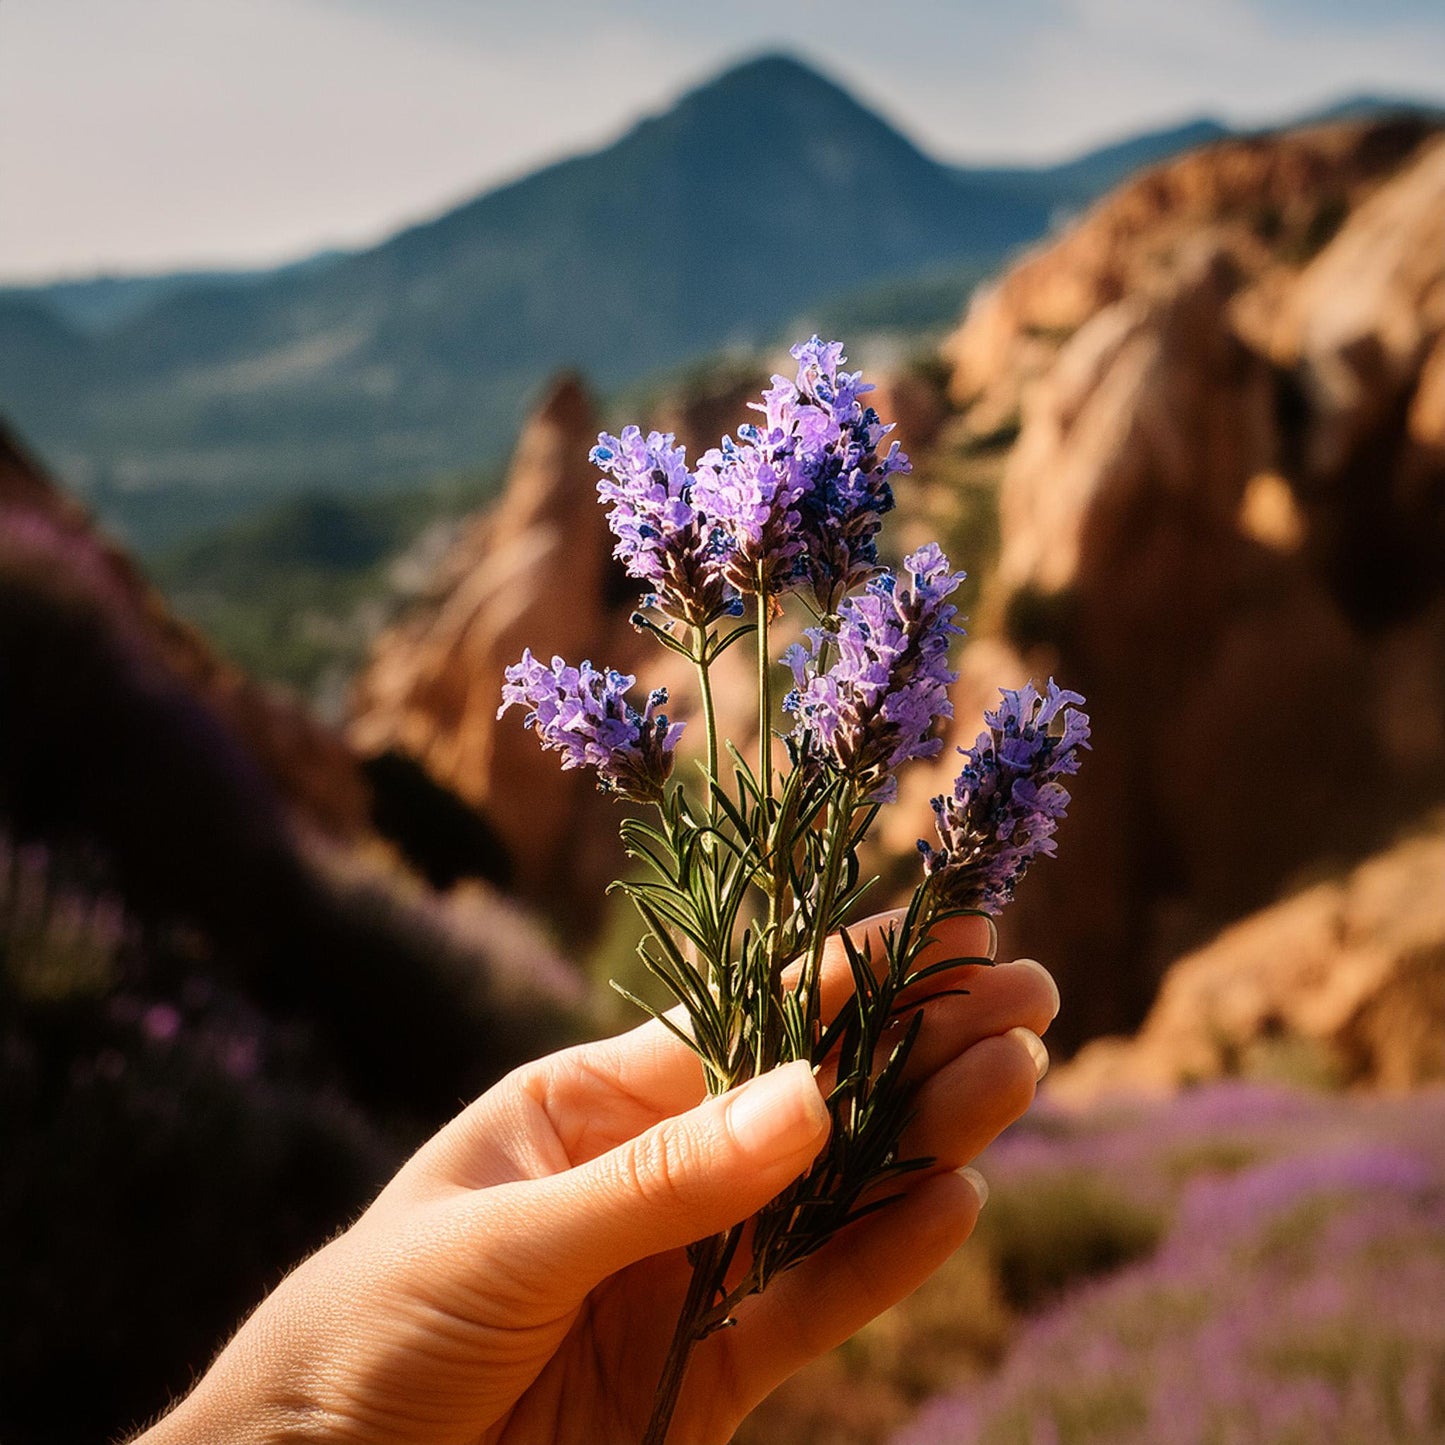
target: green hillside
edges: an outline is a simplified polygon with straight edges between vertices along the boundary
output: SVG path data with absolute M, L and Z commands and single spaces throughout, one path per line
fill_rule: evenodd
M 603 393 L 713 353 L 775 344 L 799 316 L 856 338 L 860 329 L 924 332 L 946 326 L 980 275 L 1138 167 L 1218 136 L 1224 128 L 1207 119 L 1123 141 L 1056 167 L 963 170 L 936 162 L 827 78 L 788 56 L 763 56 L 728 71 L 599 151 L 554 164 L 358 253 L 327 254 L 272 271 L 119 278 L 0 290 L 0 410 L 129 543 L 149 553 L 305 493 L 357 497 L 496 462 L 507 453 L 530 398 L 555 370 L 575 366 Z
M 39 317 L 0 354 L 0 405 L 59 470 L 87 490 L 143 545 L 145 493 L 195 488 L 189 509 L 225 516 L 236 502 L 317 490 L 357 492 L 499 457 L 507 450 L 529 392 L 558 365 L 577 365 L 601 388 L 724 346 L 772 339 L 781 321 L 819 300 L 940 263 L 993 259 L 1045 228 L 1048 205 L 939 165 L 829 81 L 791 59 L 770 56 L 729 71 L 602 151 L 556 164 L 366 251 L 262 279 L 194 281 L 108 329 L 83 331 L 52 314 L 42 336 Z

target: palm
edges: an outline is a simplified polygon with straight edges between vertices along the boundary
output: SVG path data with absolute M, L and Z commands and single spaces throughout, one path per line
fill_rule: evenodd
M 629 1268 L 592 1292 L 577 1311 L 559 1345 L 541 1362 L 541 1372 L 513 1406 L 483 1437 L 489 1445 L 527 1445 L 544 1438 L 562 1445 L 594 1445 L 600 1441 L 637 1441 L 644 1432 L 675 1318 L 687 1286 L 688 1267 L 682 1251 L 670 1251 Z M 740 1413 L 718 1400 L 714 1412 L 718 1420 L 717 1439 L 727 1439 Z
M 576 1305 L 538 1324 L 523 1355 L 508 1351 L 507 1370 L 518 1392 L 517 1403 L 486 1431 L 485 1445 L 527 1445 L 540 1439 L 581 1445 L 640 1439 L 651 1409 L 655 1389 L 691 1270 L 684 1250 L 673 1250 L 647 1258 L 607 1279 Z M 596 1071 L 582 1070 L 560 1089 L 565 1105 L 551 1089 L 532 1095 L 534 1112 L 522 1146 L 495 1153 L 487 1172 L 518 1182 L 542 1178 L 588 1163 L 637 1137 L 658 1122 L 676 1099 L 632 1091 Z M 740 1407 L 715 1384 L 706 1408 L 717 1422 L 716 1438 L 726 1438 L 748 1406 Z M 723 1337 L 699 1361 L 718 1382 L 728 1380 L 731 1339 Z M 682 1060 L 678 1075 L 696 1074 L 689 1089 L 702 1093 L 701 1073 Z M 465 1178 L 452 1181 L 467 1188 Z
M 508 1354 L 516 1401 L 486 1433 L 486 1442 L 637 1440 L 642 1436 L 690 1273 L 684 1250 L 651 1256 L 608 1278 L 579 1302 L 572 1298 L 556 1309 L 542 1300 L 525 1355 Z M 523 1087 L 525 1116 L 505 1133 L 514 1142 L 499 1149 L 473 1135 L 465 1152 L 467 1165 L 451 1182 L 464 1189 L 480 1183 L 542 1179 L 603 1157 L 700 1098 L 704 1084 L 697 1062 L 660 1030 L 642 1029 L 606 1044 L 559 1056 Z M 737 1326 L 708 1338 L 694 1355 L 673 1438 L 684 1440 L 727 1440 L 748 1410 L 797 1364 L 844 1338 L 879 1310 L 876 1288 L 859 1284 L 855 1297 L 840 1299 L 834 1317 L 816 1307 L 828 1294 L 809 1282 L 831 1276 L 836 1284 L 842 1251 L 827 1251 L 737 1310 Z M 926 1071 L 1013 1018 L 1047 1027 L 1037 997 L 1030 999 L 1025 995 L 1001 993 L 994 1006 L 959 999 L 953 1029 L 944 1024 L 919 1053 Z M 964 1133 L 968 1158 L 1016 1113 L 1018 1098 L 1005 1086 L 974 1091 L 972 1133 Z M 848 1274 L 856 1276 L 870 1241 L 890 1254 L 894 1294 L 910 1289 L 908 1263 L 898 1258 L 901 1229 L 889 1232 L 887 1219 L 854 1232 Z M 958 951 L 983 952 L 982 924 L 959 921 Z M 926 1228 L 922 1239 L 920 1281 L 939 1261 L 930 1257 Z M 810 1309 L 802 1319 L 796 1306 L 807 1292 Z M 994 970 L 989 981 L 1003 983 L 1008 970 Z

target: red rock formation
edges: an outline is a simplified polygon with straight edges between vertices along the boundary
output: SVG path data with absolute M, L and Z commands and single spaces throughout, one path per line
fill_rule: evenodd
M 1441 317 L 1441 149 L 1420 124 L 1391 122 L 1226 143 L 1152 172 L 1120 190 L 1053 247 L 1027 260 L 976 306 L 949 348 L 963 429 L 976 438 L 1020 428 L 1001 493 L 1002 551 L 961 661 L 955 741 L 970 741 L 998 686 L 1052 673 L 1089 694 L 1097 737 L 1055 865 L 1038 870 L 1006 925 L 1005 948 L 1042 955 L 1065 977 L 1064 1044 L 1138 1023 L 1169 960 L 1275 896 L 1296 872 L 1327 856 L 1356 857 L 1445 790 L 1445 583 L 1441 574 L 1445 359 Z M 399 747 L 488 814 L 514 856 L 523 893 L 581 929 L 619 866 L 615 811 L 581 775 L 563 774 L 513 717 L 495 720 L 502 671 L 526 646 L 638 670 L 642 686 L 666 681 L 682 716 L 693 711 L 691 682 L 627 626 L 635 591 L 608 559 L 611 545 L 586 458 L 596 427 L 579 387 L 561 384 L 526 432 L 501 506 L 462 539 L 427 602 L 383 639 L 359 688 L 351 738 L 368 753 Z M 657 416 L 696 452 L 743 418 L 751 380 Z M 905 782 L 905 803 L 879 823 L 888 849 L 902 857 L 927 825 L 926 795 L 947 785 L 955 760 Z M 725 732 L 745 746 L 752 736 L 750 659 L 743 647 L 726 656 L 717 686 Z M 940 420 L 921 394 L 909 425 L 926 442 Z
M 1079 1104 L 1113 1092 L 1167 1093 L 1201 1080 L 1241 1074 L 1403 1089 L 1445 1077 L 1445 885 L 1445 833 L 1437 823 L 1430 831 L 1407 838 L 1338 879 L 1316 885 L 1227 929 L 1215 941 L 1175 964 L 1137 1037 L 1097 1039 L 1049 1080 L 1053 1097 Z
M 956 404 L 968 406 L 977 434 L 1016 424 L 1031 384 L 1051 368 L 1062 341 L 1099 312 L 1170 276 L 1180 247 L 1193 247 L 1206 231 L 1251 276 L 1298 261 L 1320 249 L 1352 208 L 1411 155 L 1429 133 L 1424 121 L 1400 120 L 1230 139 L 1146 170 L 1111 193 L 1055 243 L 1043 245 L 994 285 L 977 292 L 964 326 L 943 346 L 944 359 L 953 367 L 951 391 Z
M 420 761 L 434 778 L 483 811 L 502 837 L 516 867 L 514 882 L 522 896 L 547 906 L 563 925 L 583 929 L 595 918 L 604 888 L 621 862 L 614 811 L 596 792 L 590 773 L 561 771 L 555 755 L 543 753 L 516 713 L 497 719 L 504 669 L 530 647 L 538 656 L 595 657 L 599 664 L 628 667 L 638 647 L 625 618 L 634 600 L 610 554 L 611 543 L 588 455 L 598 432 L 593 406 L 577 378 L 561 379 L 522 433 L 500 505 L 471 524 L 442 564 L 428 597 L 379 640 L 355 691 L 350 738 L 363 754 L 397 748 Z
M 988 606 L 1017 652 L 1012 671 L 1056 675 L 1090 695 L 1096 740 L 1056 864 L 1028 881 L 1004 943 L 1046 957 L 1065 977 L 1064 1041 L 1133 1025 L 1142 1017 L 1168 960 L 1274 895 L 1293 873 L 1323 858 L 1357 856 L 1445 791 L 1445 453 L 1440 444 L 1440 352 L 1445 326 L 1445 147 L 1415 127 L 1376 124 L 1221 145 L 1149 174 L 1110 199 L 1051 250 L 1024 263 L 975 308 L 948 350 L 957 362 L 955 395 L 972 399 L 982 432 L 1007 404 L 1021 409 L 1022 429 L 1001 490 L 1002 553 Z M 1288 238 L 1316 233 L 1326 206 L 1339 231 L 1306 263 Z M 963 739 L 978 718 L 960 699 Z

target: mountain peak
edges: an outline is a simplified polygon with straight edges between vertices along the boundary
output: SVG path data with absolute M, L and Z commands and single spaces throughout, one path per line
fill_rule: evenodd
M 683 93 L 662 119 L 677 117 L 704 117 L 710 119 L 754 107 L 770 112 L 813 112 L 822 124 L 863 121 L 874 127 L 893 131 L 878 115 L 864 106 L 842 85 L 812 65 L 787 51 L 769 51 L 742 60 Z
M 848 100 L 850 104 L 857 104 L 841 85 L 829 78 L 813 65 L 790 52 L 780 50 L 763 52 L 737 62 L 694 88 L 683 99 L 714 91 L 765 90 L 790 88 L 800 86 L 831 91 Z

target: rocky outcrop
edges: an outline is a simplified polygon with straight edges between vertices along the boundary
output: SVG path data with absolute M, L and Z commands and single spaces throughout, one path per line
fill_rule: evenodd
M 1230 139 L 1151 168 L 1111 193 L 1055 243 L 1040 248 L 975 298 L 965 323 L 943 346 L 943 357 L 952 370 L 950 390 L 955 403 L 968 408 L 974 434 L 1016 428 L 1033 385 L 1051 369 L 1063 342 L 1099 312 L 1169 280 L 1181 249 L 1194 247 L 1204 234 L 1227 252 L 1245 274 L 1261 275 L 1280 266 L 1293 269 L 1319 251 L 1362 199 L 1398 170 L 1430 134 L 1429 124 L 1417 118 Z
M 349 738 L 363 754 L 402 751 L 490 820 L 508 853 L 516 891 L 552 912 L 564 930 L 585 931 L 621 859 L 615 839 L 615 818 L 586 771 L 562 772 L 554 755 L 543 753 L 516 713 L 497 719 L 504 669 L 529 647 L 536 654 L 629 667 L 638 648 L 625 619 L 634 599 L 619 566 L 610 559 L 611 543 L 588 455 L 598 430 L 593 404 L 577 378 L 559 380 L 523 431 L 500 504 L 471 523 L 441 565 L 427 596 L 379 640 L 355 690 Z
M 1445 1078 L 1445 872 L 1445 829 L 1438 821 L 1429 831 L 1407 838 L 1341 877 L 1314 886 L 1225 930 L 1217 939 L 1172 967 L 1143 1026 L 1134 1038 L 1097 1039 L 1050 1079 L 1051 1094 L 1063 1102 L 1084 1103 L 1109 1093 L 1169 1093 L 1193 1083 L 1226 1076 L 1251 1075 L 1402 1089 Z
M 948 349 L 967 424 L 983 436 L 1011 409 L 1021 429 L 1000 490 L 1001 555 L 983 608 L 1013 655 L 992 651 L 986 670 L 964 663 L 959 736 L 968 741 L 988 696 L 973 698 L 970 679 L 1052 674 L 1089 695 L 1096 739 L 1055 864 L 1031 878 L 1006 924 L 1004 946 L 1047 958 L 1064 979 L 1061 1043 L 1134 1026 L 1144 1015 L 1168 961 L 1277 895 L 1293 876 L 1325 859 L 1359 857 L 1445 792 L 1445 457 L 1440 431 L 1445 305 L 1445 143 L 1413 125 L 1387 123 L 1223 144 L 1146 175 L 1101 206 L 1052 249 L 1025 262 L 976 306 Z M 913 783 L 914 801 L 943 784 L 943 771 Z
M 935 524 L 939 490 L 975 473 L 939 457 L 994 458 L 1016 431 L 999 496 L 1000 552 L 973 613 L 954 698 L 957 742 L 970 742 L 998 687 L 1052 674 L 1089 695 L 1096 739 L 1054 866 L 1039 869 L 1005 923 L 1004 948 L 1045 957 L 1063 977 L 1067 1006 L 1056 1035 L 1063 1046 L 1139 1023 L 1169 962 L 1276 896 L 1302 869 L 1362 856 L 1445 791 L 1445 468 L 1441 284 L 1442 144 L 1418 122 L 1384 122 L 1228 142 L 1149 173 L 1116 193 L 1052 248 L 1028 259 L 978 302 L 950 346 L 953 417 L 925 374 L 880 388 L 881 411 L 903 419 L 906 443 L 924 451 L 893 538 Z M 513 717 L 495 720 L 502 670 L 527 647 L 636 670 L 641 685 L 668 684 L 678 714 L 696 711 L 690 680 L 627 626 L 636 591 L 615 566 L 587 455 L 597 426 L 576 382 L 561 384 L 529 426 L 498 510 L 472 527 L 438 575 L 429 599 L 383 638 L 358 689 L 351 738 L 365 753 L 405 752 L 489 817 L 513 859 L 522 893 L 583 932 L 618 866 L 615 811 L 583 776 L 562 773 Z M 652 414 L 696 453 L 744 418 L 757 378 L 725 378 Z M 879 819 L 881 852 L 903 858 L 928 824 L 927 796 L 948 786 L 956 758 L 904 780 L 904 805 Z M 725 732 L 745 748 L 753 733 L 746 648 L 725 656 L 717 680 Z

